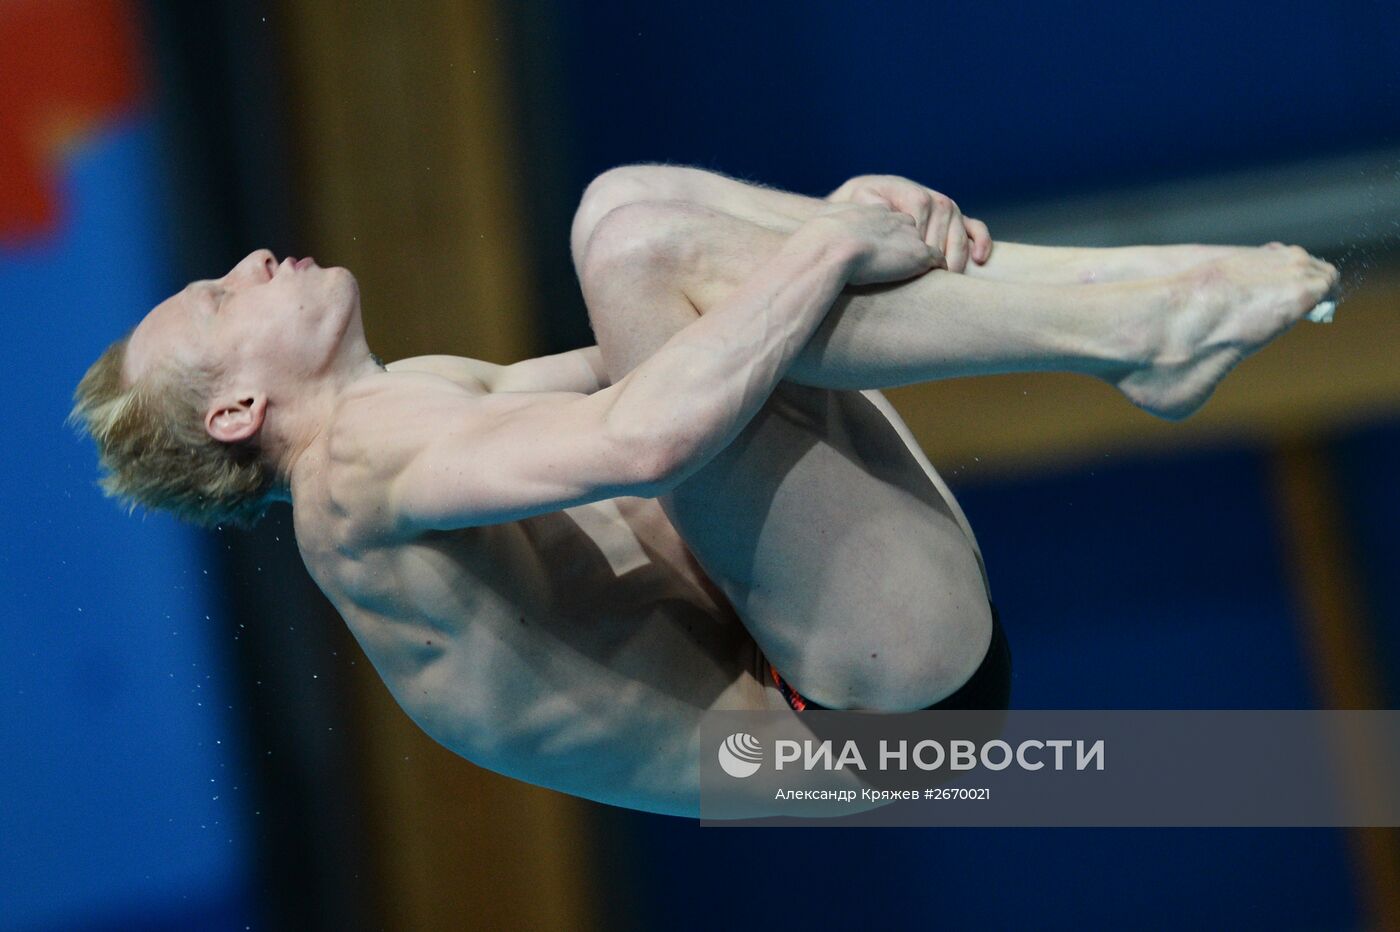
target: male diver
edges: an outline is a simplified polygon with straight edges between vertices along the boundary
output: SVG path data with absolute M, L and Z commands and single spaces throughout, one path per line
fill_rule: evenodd
M 91 367 L 77 390 L 74 415 L 97 440 L 109 494 L 204 524 L 252 522 L 274 501 L 290 501 L 301 556 L 405 711 L 437 741 L 486 768 L 586 798 L 658 812 L 698 813 L 699 722 L 707 710 L 993 708 L 1007 705 L 1011 662 L 973 534 L 953 497 L 878 388 L 955 376 L 1029 370 L 1077 371 L 1107 381 L 1145 411 L 1176 420 L 1198 408 L 1234 365 L 1299 320 L 1336 285 L 1336 269 L 1293 246 L 1052 249 L 998 242 L 946 197 L 900 177 L 861 176 L 822 201 L 757 187 L 696 169 L 636 165 L 607 172 L 587 188 L 571 232 L 574 260 L 599 346 L 503 366 L 439 355 L 380 364 L 365 342 L 356 283 L 349 271 L 254 251 L 220 279 L 195 282 L 159 305 Z

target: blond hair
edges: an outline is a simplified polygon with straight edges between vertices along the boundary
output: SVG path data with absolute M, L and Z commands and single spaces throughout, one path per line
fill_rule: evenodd
M 276 497 L 277 481 L 274 469 L 263 460 L 255 442 L 228 444 L 215 440 L 205 431 L 203 406 L 213 380 L 208 373 L 184 372 L 168 366 L 126 384 L 121 373 L 130 334 L 109 346 L 82 378 L 74 394 L 74 407 L 68 419 L 96 440 L 102 476 L 99 483 L 106 494 L 129 505 L 169 511 L 181 519 L 207 526 L 223 524 L 249 526 L 257 521 Z

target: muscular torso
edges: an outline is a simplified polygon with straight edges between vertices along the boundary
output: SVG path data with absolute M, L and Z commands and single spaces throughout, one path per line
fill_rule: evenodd
M 373 463 L 366 445 L 383 441 L 388 425 L 374 423 L 374 399 L 349 399 L 293 481 L 295 527 L 301 553 L 312 576 L 337 608 L 400 705 L 429 735 L 475 763 L 522 779 L 600 800 L 662 811 L 690 811 L 694 803 L 695 732 L 706 709 L 773 707 L 772 691 L 756 677 L 757 649 L 721 595 L 705 577 L 654 500 L 622 497 L 504 524 L 399 537 L 375 526 L 393 463 Z
M 429 373 L 392 373 L 344 396 L 333 417 L 293 470 L 292 491 L 297 541 L 309 571 L 343 617 L 401 707 L 434 739 L 480 765 L 536 784 L 615 804 L 677 814 L 695 814 L 698 803 L 698 730 L 703 713 L 713 709 L 788 709 L 764 671 L 759 650 L 725 597 L 701 569 L 656 500 L 629 497 L 605 500 L 506 523 L 415 533 L 395 529 L 389 491 L 405 472 L 415 447 L 400 434 L 407 419 L 428 425 L 462 423 L 464 389 L 490 418 L 551 401 L 550 394 L 475 392 Z M 926 461 L 923 465 L 969 535 L 961 513 Z

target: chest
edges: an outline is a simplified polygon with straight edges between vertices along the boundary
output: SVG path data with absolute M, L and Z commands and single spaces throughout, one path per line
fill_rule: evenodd
M 478 762 L 533 758 L 531 748 L 576 729 L 633 728 L 632 717 L 648 718 L 674 703 L 673 692 L 689 680 L 714 684 L 695 691 L 708 695 L 727 686 L 742 673 L 744 632 L 714 600 L 663 513 L 653 503 L 621 499 L 513 524 L 428 535 L 407 544 L 365 552 L 352 560 L 329 551 L 307 559 L 315 577 L 346 620 L 374 667 L 404 710 L 435 739 Z M 657 696 L 656 676 L 664 676 L 665 691 Z
M 728 617 L 728 605 L 699 568 L 659 506 L 651 500 L 620 499 L 595 503 L 504 525 L 432 533 L 392 546 L 364 547 L 334 546 L 335 534 L 310 533 L 315 544 L 302 546 L 309 570 L 365 647 L 384 658 L 384 667 L 406 672 L 434 659 L 428 647 L 482 655 L 500 649 L 520 657 L 564 647 L 590 654 L 633 638 L 667 612 L 697 612 L 709 617 Z

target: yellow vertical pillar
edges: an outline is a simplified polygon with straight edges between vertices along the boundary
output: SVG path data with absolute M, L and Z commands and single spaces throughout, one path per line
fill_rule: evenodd
M 528 355 L 533 345 L 533 298 L 526 270 L 519 184 L 504 57 L 507 51 L 492 2 L 343 3 L 338 0 L 287 0 L 282 9 L 288 75 L 293 79 L 287 102 L 299 164 L 294 171 L 307 246 L 321 261 L 349 266 L 359 278 L 370 346 L 387 359 L 424 353 L 452 353 L 505 362 Z M 362 660 L 354 720 L 362 738 L 364 770 L 385 912 L 394 929 L 587 929 L 596 927 L 587 883 L 590 855 L 585 803 L 485 772 L 430 741 L 399 708 Z
M 1379 678 L 1368 642 L 1365 607 L 1355 573 L 1355 561 L 1337 495 L 1334 474 L 1319 441 L 1299 439 L 1279 444 L 1272 458 L 1276 495 L 1290 559 L 1289 566 L 1303 613 L 1305 642 L 1323 707 L 1338 709 L 1374 709 L 1383 707 Z M 1387 828 L 1351 829 L 1351 853 L 1361 899 L 1369 913 L 1369 928 L 1400 930 L 1400 830 Z
M 424 352 L 450 352 L 506 362 L 527 355 L 533 347 L 532 296 L 523 258 L 523 218 L 517 193 L 519 154 L 514 149 L 502 36 L 488 1 L 342 4 L 333 0 L 293 0 L 286 5 L 289 70 L 297 84 L 292 107 L 306 230 L 326 260 L 352 268 L 360 279 L 371 344 L 386 358 Z

